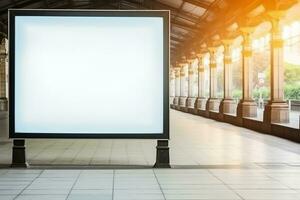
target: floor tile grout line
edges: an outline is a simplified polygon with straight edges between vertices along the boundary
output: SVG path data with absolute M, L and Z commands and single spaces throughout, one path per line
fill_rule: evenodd
M 245 200 L 243 197 L 232 188 L 222 180 L 213 173 L 212 173 L 210 169 L 207 169 L 208 172 L 214 177 L 218 180 L 226 187 L 231 191 L 235 193 L 237 196 L 241 198 L 241 200 Z
M 154 175 L 158 185 L 163 196 L 164 200 L 166 200 L 166 198 L 163 190 L 161 186 L 155 171 L 153 168 L 152 171 Z
M 111 140 L 110 150 L 109 161 L 108 159 L 108 164 L 111 165 L 112 160 L 113 148 L 114 144 L 114 140 Z
M 265 174 L 266 176 L 279 183 L 283 185 L 289 189 L 290 190 L 296 191 L 297 193 L 297 189 L 292 188 L 287 185 L 283 183 L 279 180 L 276 178 L 274 178 L 267 174 Z
M 78 155 L 81 154 L 79 153 L 83 151 L 85 146 L 87 145 L 85 141 L 81 146 L 81 147 L 76 153 L 74 156 L 74 157 L 71 162 L 72 162 L 73 165 L 74 163 L 75 161 L 76 163 L 76 159 L 78 158 Z
M 45 170 L 41 170 L 39 174 L 38 173 L 38 177 L 37 175 L 32 181 L 29 181 L 31 182 L 18 193 L 20 194 L 16 194 L 18 195 L 14 197 L 13 200 L 17 199 L 32 183 L 38 178 L 40 177 L 40 176 L 44 171 Z
M 64 148 L 64 152 L 63 150 L 60 155 L 62 155 L 70 149 L 75 142 L 76 141 L 72 141 L 72 143 L 68 145 L 68 146 L 65 150 Z M 59 159 L 59 155 L 55 156 L 57 157 L 50 163 L 54 163 Z
M 112 187 L 112 200 L 114 200 L 115 184 L 115 178 L 116 172 L 115 171 L 117 170 L 113 170 L 113 174 Z
M 35 159 L 46 151 L 53 146 L 55 146 L 55 142 L 50 142 L 50 144 L 48 144 L 44 146 L 43 146 L 42 150 L 36 153 L 33 157 L 34 158 L 30 158 L 30 157 L 29 155 L 28 161 L 30 164 L 30 160 L 34 160 Z M 27 145 L 30 145 L 30 141 L 29 144 Z M 27 148 L 29 148 L 28 146 Z
M 139 143 L 138 143 L 140 148 L 141 148 L 142 153 L 143 157 L 143 159 L 147 165 L 151 165 L 150 164 L 148 161 L 147 156 L 144 150 L 142 142 L 144 141 L 139 141 Z
M 90 161 L 89 161 L 88 165 L 92 165 L 96 155 L 98 149 L 100 149 L 100 144 L 99 140 L 97 140 L 97 144 L 92 156 L 91 157 Z
M 80 171 L 77 176 L 69 191 L 69 192 L 66 197 L 65 199 L 67 200 L 69 197 L 74 187 L 78 181 L 80 176 L 81 175 L 83 170 L 80 170 Z

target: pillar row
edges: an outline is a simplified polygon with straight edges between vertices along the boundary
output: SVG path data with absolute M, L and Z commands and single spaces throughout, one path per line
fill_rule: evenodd
M 255 102 L 252 97 L 253 89 L 253 77 L 252 46 L 252 37 L 251 37 L 254 30 L 254 28 L 250 27 L 243 27 L 245 28 L 241 28 L 241 30 L 243 38 L 243 60 L 242 58 L 243 64 L 242 68 L 243 74 L 243 96 L 238 106 L 237 116 L 241 117 L 256 117 L 257 115 L 257 106 Z
M 175 107 L 175 109 L 178 105 L 179 107 L 179 101 L 181 88 L 179 87 L 181 87 L 180 80 L 180 67 L 176 67 L 174 68 L 175 80 L 174 86 L 175 88 L 175 96 L 173 100 L 173 104 Z
M 194 85 L 193 85 L 195 77 L 195 70 L 193 64 L 195 60 L 193 55 L 191 59 L 190 57 L 187 61 L 188 61 L 188 71 L 189 87 L 189 92 L 188 97 L 186 101 L 186 107 L 188 108 L 188 112 L 195 113 L 195 107 L 196 97 L 194 95 Z
M 217 97 L 217 71 L 216 58 L 216 54 L 217 48 L 215 47 L 211 47 L 210 49 L 209 47 L 210 59 L 210 89 L 208 102 L 208 106 L 206 109 L 209 111 L 219 111 L 219 105 L 220 103 L 218 98 Z
M 221 102 L 220 107 L 220 113 L 223 113 L 232 114 L 236 113 L 236 104 L 234 100 L 233 101 L 232 90 L 232 83 L 233 79 L 232 72 L 232 40 L 223 40 L 224 50 L 224 97 Z
M 195 104 L 195 108 L 200 110 L 204 110 L 206 109 L 206 105 L 205 88 L 205 79 L 204 62 L 204 55 L 206 54 L 198 54 L 198 67 L 197 72 L 198 70 L 198 77 L 197 75 L 198 81 L 198 93 L 197 98 Z
M 270 123 L 289 123 L 289 110 L 288 105 L 286 101 L 284 101 L 284 71 L 283 50 L 283 46 L 284 42 L 282 38 L 282 28 L 280 24 L 280 19 L 283 17 L 284 13 L 283 11 L 269 11 L 270 20 L 272 25 L 271 34 L 271 60 L 270 81 L 271 91 L 270 96 L 270 100 L 265 107 L 264 114 L 264 121 Z
M 180 85 L 181 87 L 180 80 L 180 68 L 178 67 L 176 68 L 175 69 L 175 97 L 180 97 L 180 90 L 181 92 Z
M 194 78 L 193 75 L 194 71 L 193 73 L 192 60 L 189 60 L 188 63 L 188 97 L 192 97 L 192 93 L 193 91 L 192 87 L 193 85 L 192 86 L 193 78 Z
M 188 86 L 187 88 L 188 90 L 186 94 L 185 89 L 189 81 L 186 77 L 187 73 L 186 75 L 185 69 L 186 63 L 181 63 L 180 66 L 181 66 L 180 75 L 180 88 L 181 88 L 179 101 L 179 105 L 181 110 L 186 111 L 187 107 L 186 109 L 186 101 L 188 96 L 189 90 Z

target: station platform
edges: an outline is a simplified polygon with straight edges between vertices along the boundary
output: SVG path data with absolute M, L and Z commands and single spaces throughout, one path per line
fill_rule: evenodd
M 178 111 L 171 110 L 171 132 L 170 147 L 171 169 L 153 169 L 152 166 L 155 161 L 155 148 L 156 142 L 152 140 L 44 140 L 38 139 L 26 140 L 27 148 L 27 160 L 30 165 L 29 169 L 13 169 L 8 167 L 11 161 L 11 142 L 3 140 L 0 144 L 0 199 L 34 200 L 87 199 L 141 200 L 188 199 L 204 199 L 208 200 L 225 199 L 231 200 L 240 199 L 280 199 L 288 200 L 300 199 L 300 148 L 299 144 L 280 138 L 255 132 L 247 129 Z M 5 129 L 7 119 L 4 115 L 0 120 L 2 134 Z

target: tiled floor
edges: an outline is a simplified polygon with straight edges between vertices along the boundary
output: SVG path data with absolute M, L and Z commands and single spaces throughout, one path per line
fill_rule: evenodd
M 172 200 L 198 199 L 213 200 L 263 200 L 293 200 L 300 199 L 300 171 L 293 169 L 286 170 L 276 169 L 242 169 L 169 169 L 111 170 L 9 170 L 0 170 L 0 199 L 33 200 L 89 200 L 93 199 L 98 200 Z
M 262 167 L 275 166 L 279 167 L 290 166 L 300 166 L 300 145 L 280 138 L 255 132 L 250 130 L 223 123 L 193 115 L 171 110 L 170 123 L 171 135 L 170 146 L 170 152 L 171 164 L 174 166 L 189 167 L 200 166 L 257 167 Z M 29 163 L 33 165 L 128 165 L 150 166 L 154 164 L 155 160 L 155 151 L 156 141 L 152 140 L 47 140 L 26 140 L 27 146 L 27 158 Z M 11 143 L 0 143 L 0 164 L 7 164 L 11 163 Z M 0 134 L 7 132 L 6 118 L 0 118 Z
M 289 200 L 300 199 L 300 145 L 283 139 L 254 132 L 246 129 L 184 113 L 171 110 L 171 129 L 170 152 L 172 169 L 152 169 L 151 167 L 155 161 L 155 141 L 151 140 L 27 140 L 27 155 L 28 161 L 31 165 L 31 169 L 17 170 L 4 167 L 11 162 L 11 143 L 4 142 L 0 143 L 0 163 L 3 167 L 0 171 L 0 199 L 47 200 L 71 199 L 82 200 L 126 200 L 205 200 Z M 5 134 L 7 124 L 6 117 L 0 118 L 1 134 Z M 132 165 L 134 169 L 115 169 L 124 166 Z M 54 169 L 53 165 L 72 169 Z M 73 169 L 79 165 L 83 169 Z

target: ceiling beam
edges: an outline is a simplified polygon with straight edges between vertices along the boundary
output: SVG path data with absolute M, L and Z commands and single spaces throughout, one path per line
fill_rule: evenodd
M 200 0 L 201 1 L 197 0 L 184 0 L 184 1 L 194 5 L 200 7 L 207 9 L 208 9 L 210 5 L 211 4 L 204 1 Z
M 173 36 L 171 36 L 170 39 L 177 42 L 184 42 L 184 40 Z
M 29 0 L 27 1 L 16 1 L 13 3 L 11 3 L 5 6 L 0 8 L 0 15 L 4 15 L 2 14 L 7 13 L 9 8 L 23 8 L 39 2 L 41 2 L 41 0 Z
M 191 32 L 195 32 L 197 30 L 194 30 L 198 27 L 190 25 L 187 24 L 174 19 L 172 21 L 171 19 L 171 24 L 174 26 L 176 26 L 184 29 Z

